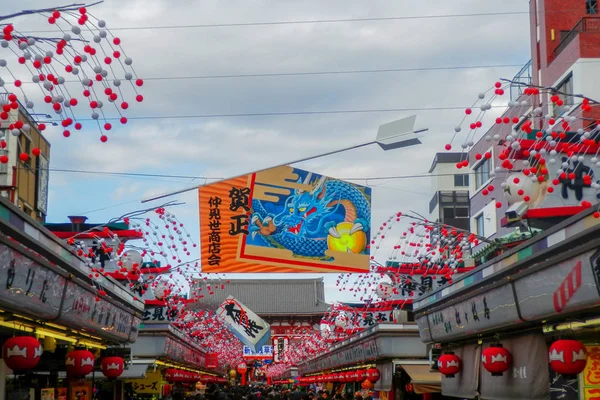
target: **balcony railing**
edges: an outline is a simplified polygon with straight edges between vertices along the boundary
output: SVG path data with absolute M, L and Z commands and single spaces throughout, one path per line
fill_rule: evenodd
M 600 17 L 583 17 L 575 26 L 573 29 L 564 35 L 561 35 L 560 42 L 554 51 L 554 58 L 558 57 L 558 56 L 575 38 L 578 34 L 583 32 L 592 33 L 600 33 Z
M 522 95 L 525 88 L 532 84 L 532 63 L 530 59 L 513 78 L 514 83 L 510 85 L 510 101 L 516 101 Z

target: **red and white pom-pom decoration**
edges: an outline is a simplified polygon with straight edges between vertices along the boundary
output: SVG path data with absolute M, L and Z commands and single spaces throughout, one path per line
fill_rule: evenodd
M 0 34 L 0 76 L 10 76 L 12 80 L 6 81 L 0 78 L 0 100 L 5 97 L 0 115 L 0 122 L 17 120 L 14 111 L 19 108 L 19 102 L 31 115 L 42 114 L 55 114 L 54 122 L 62 127 L 64 137 L 70 137 L 72 130 L 81 130 L 88 121 L 99 130 L 101 142 L 106 142 L 112 126 L 110 119 L 118 120 L 123 124 L 128 123 L 124 113 L 130 106 L 130 97 L 141 103 L 144 97 L 137 91 L 145 83 L 135 74 L 132 58 L 127 55 L 121 44 L 121 39 L 112 34 L 105 21 L 97 19 L 84 7 L 64 6 L 50 12 L 41 9 L 27 14 L 46 17 L 50 28 L 55 29 L 57 34 L 47 38 L 34 37 L 18 31 L 15 24 L 4 25 Z M 9 129 L 14 136 L 30 130 L 29 124 L 21 127 L 14 126 Z M 32 99 L 40 95 L 44 98 L 44 103 L 35 105 Z M 45 124 L 39 124 L 39 130 L 45 129 Z M 28 81 L 35 85 L 22 85 Z M 17 76 L 24 70 L 24 76 Z M 33 92 L 35 86 L 39 93 Z

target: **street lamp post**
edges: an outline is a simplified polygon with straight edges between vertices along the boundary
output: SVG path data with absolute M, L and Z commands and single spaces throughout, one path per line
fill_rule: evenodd
M 327 152 L 295 160 L 272 166 L 254 172 L 261 172 L 265 170 L 298 163 L 323 157 L 376 144 L 377 144 L 385 151 L 421 144 L 416 134 L 429 130 L 426 128 L 415 130 L 414 127 L 416 120 L 416 115 L 411 116 L 384 124 L 379 127 L 376 139 L 348 147 Z M 142 204 L 194 190 L 205 185 L 198 185 L 163 194 L 142 200 Z M 211 184 L 225 181 L 244 174 L 242 174 L 211 182 Z

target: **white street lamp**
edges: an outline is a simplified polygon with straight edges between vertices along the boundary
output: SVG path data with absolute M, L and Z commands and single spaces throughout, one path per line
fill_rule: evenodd
M 272 166 L 256 171 L 252 171 L 252 173 L 264 171 L 270 169 L 302 162 L 364 147 L 374 144 L 378 144 L 384 151 L 396 149 L 421 144 L 421 142 L 416 135 L 429 130 L 426 128 L 415 130 L 414 127 L 416 119 L 416 115 L 408 117 L 384 124 L 380 126 L 375 140 L 332 151 L 295 160 Z M 175 191 L 163 194 L 142 200 L 142 204 L 148 202 L 183 193 L 197 189 L 203 185 L 196 185 L 196 186 Z M 228 180 L 244 174 L 241 174 L 216 181 L 209 183 L 212 184 Z

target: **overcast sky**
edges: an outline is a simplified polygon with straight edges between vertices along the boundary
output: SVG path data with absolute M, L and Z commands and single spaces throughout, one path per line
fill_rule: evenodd
M 477 0 L 455 0 L 428 2 L 403 0 L 277 1 L 107 0 L 89 10 L 98 18 L 106 20 L 108 29 L 146 27 L 151 29 L 114 30 L 128 55 L 132 57 L 138 76 L 148 79 L 142 90 L 146 102 L 133 105 L 128 116 L 159 116 L 448 107 L 462 107 L 472 104 L 478 93 L 487 90 L 500 77 L 511 78 L 521 67 L 488 67 L 496 65 L 524 65 L 529 59 L 529 22 L 527 1 L 507 0 L 500 3 Z M 230 176 L 373 139 L 379 125 L 412 114 L 408 112 L 342 113 L 338 114 L 135 120 L 113 132 L 107 144 L 101 144 L 93 125 L 65 140 L 57 127 L 47 134 L 52 143 L 51 168 L 218 177 Z M 64 222 L 70 214 L 87 215 L 92 222 L 101 222 L 141 207 L 140 198 L 204 182 L 173 178 L 157 179 L 80 174 L 52 171 L 48 222 Z M 442 149 L 463 115 L 461 110 L 416 111 L 418 127 L 429 127 L 421 146 L 386 153 L 376 146 L 296 165 L 301 168 L 340 178 L 359 178 L 426 174 L 436 152 Z M 429 177 L 380 181 L 355 181 L 373 187 L 372 224 L 376 229 L 391 213 L 412 210 L 425 214 L 432 194 Z M 286 21 L 504 13 L 514 14 L 383 20 L 374 21 L 158 29 L 167 26 Z M 423 68 L 419 71 L 402 72 L 208 79 L 149 79 L 221 75 L 390 69 Z M 175 197 L 187 204 L 173 209 L 197 242 L 199 235 L 196 191 Z M 20 0 L 2 8 L 3 13 L 52 5 L 49 0 Z M 14 21 L 18 30 L 49 28 L 42 17 L 26 17 Z M 328 277 L 328 300 L 344 299 L 333 289 L 335 278 Z M 439 67 L 489 66 L 470 69 L 439 69 Z M 380 252 L 378 261 L 385 262 L 386 252 Z

